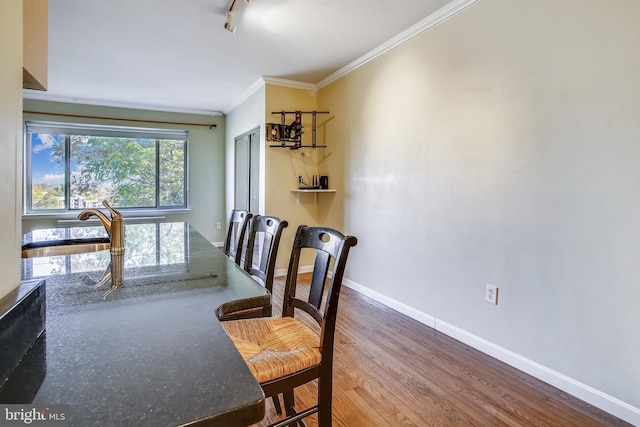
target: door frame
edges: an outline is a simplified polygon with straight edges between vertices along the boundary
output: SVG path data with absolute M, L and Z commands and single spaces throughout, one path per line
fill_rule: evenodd
M 237 156 L 238 152 L 237 147 L 238 141 L 247 137 L 250 138 L 248 142 L 249 146 L 247 151 L 248 155 L 248 174 L 247 181 L 249 185 L 248 204 L 248 210 L 255 214 L 261 213 L 264 209 L 264 179 L 262 174 L 263 168 L 264 154 L 262 140 L 262 135 L 260 125 L 239 135 L 234 138 L 234 153 L 233 158 L 234 172 L 233 177 L 234 181 L 233 192 L 233 203 L 236 203 L 238 189 L 237 186 L 237 167 L 238 161 Z

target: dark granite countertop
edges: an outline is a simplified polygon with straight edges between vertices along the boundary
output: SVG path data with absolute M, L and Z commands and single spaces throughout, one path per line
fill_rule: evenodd
M 259 421 L 264 411 L 264 397 L 261 389 L 215 317 L 215 309 L 222 303 L 244 299 L 249 306 L 269 302 L 269 293 L 186 223 L 125 224 L 124 286 L 103 297 L 109 286 L 98 288 L 90 286 L 99 280 L 109 263 L 109 251 L 58 257 L 23 259 L 23 280 L 46 278 L 46 375 L 32 403 L 70 405 L 71 425 L 127 426 L 131 425 L 172 426 L 200 422 L 204 425 L 243 425 Z M 64 230 L 48 233 L 55 240 L 69 235 Z M 38 236 L 25 236 L 25 241 L 43 239 Z

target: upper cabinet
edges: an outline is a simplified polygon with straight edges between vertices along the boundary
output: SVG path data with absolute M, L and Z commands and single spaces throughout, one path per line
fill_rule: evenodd
M 23 0 L 23 88 L 28 89 L 43 90 L 47 90 L 48 45 L 48 0 Z

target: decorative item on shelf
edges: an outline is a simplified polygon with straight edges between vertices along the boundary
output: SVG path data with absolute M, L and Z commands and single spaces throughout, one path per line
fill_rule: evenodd
M 319 188 L 322 189 L 327 189 L 329 188 L 328 183 L 328 176 L 320 176 L 319 179 Z
M 297 111 L 295 114 L 295 120 L 290 125 L 286 125 L 284 122 L 280 124 L 271 123 L 267 123 L 267 139 L 270 141 L 281 142 L 281 146 L 285 146 L 288 141 L 294 144 L 289 148 L 298 148 L 301 146 L 302 132 L 302 127 L 301 112 Z
M 311 185 L 305 183 L 303 177 L 301 176 L 298 177 L 299 189 L 302 190 L 322 189 L 321 182 L 321 178 L 323 178 L 319 175 L 313 175 L 312 177 L 312 181 Z
M 266 140 L 269 141 L 277 142 L 281 142 L 281 126 L 280 124 L 272 123 L 266 123 Z
M 267 141 L 276 142 L 281 142 L 277 144 L 270 145 L 270 147 L 295 149 L 304 148 L 324 148 L 327 146 L 320 146 L 316 144 L 316 118 L 317 114 L 328 114 L 328 111 L 317 111 L 288 111 L 272 112 L 272 114 L 281 114 L 281 123 L 266 123 L 266 137 Z M 303 145 L 302 142 L 303 129 L 302 122 L 302 114 L 312 114 L 312 145 Z M 295 114 L 295 120 L 288 125 L 286 123 L 286 116 L 290 114 Z

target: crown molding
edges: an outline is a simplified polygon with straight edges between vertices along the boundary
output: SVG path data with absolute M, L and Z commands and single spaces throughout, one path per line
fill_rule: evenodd
M 265 84 L 272 84 L 287 87 L 314 91 L 318 90 L 315 84 L 300 82 L 292 80 L 273 77 L 269 77 L 263 76 L 258 79 L 233 103 L 227 106 L 224 110 L 224 114 L 227 114 L 232 111 L 244 102 L 259 90 L 264 88 Z
M 260 77 L 243 92 L 237 100 L 225 107 L 223 111 L 224 115 L 227 115 L 236 108 L 243 103 L 255 93 L 259 90 L 264 87 L 265 83 L 264 78 Z
M 274 77 L 260 77 L 250 86 L 246 89 L 236 101 L 226 107 L 222 112 L 216 111 L 131 103 L 50 95 L 49 93 L 30 90 L 23 90 L 23 97 L 27 99 L 42 100 L 48 101 L 122 108 L 215 116 L 225 115 L 232 111 L 263 87 L 266 83 L 299 89 L 315 91 L 331 83 L 374 60 L 417 36 L 475 3 L 480 0 L 454 0 L 416 24 L 325 78 L 316 84 L 307 83 Z
M 428 16 L 424 19 L 386 42 L 340 69 L 322 80 L 316 84 L 316 88 L 319 89 L 333 82 L 394 49 L 465 9 L 479 0 L 455 0 Z
M 262 88 L 266 83 L 300 89 L 315 91 L 333 82 L 401 45 L 456 14 L 480 0 L 455 0 L 441 8 L 413 26 L 399 34 L 383 44 L 364 55 L 315 84 L 306 83 L 273 77 L 261 77 L 251 86 L 232 104 L 225 108 L 224 113 L 227 114 L 245 101 L 258 90 Z
M 57 96 L 44 92 L 28 90 L 23 90 L 23 98 L 28 99 L 76 104 L 90 105 L 131 109 L 177 113 L 192 114 L 212 116 L 222 116 L 223 114 L 218 111 L 194 109 L 175 107 L 152 105 L 128 103 L 124 102 L 111 101 L 73 97 Z
M 318 89 L 316 84 L 307 83 L 291 80 L 273 77 L 263 77 L 264 82 L 267 83 L 276 85 L 281 86 L 307 90 L 314 91 Z

